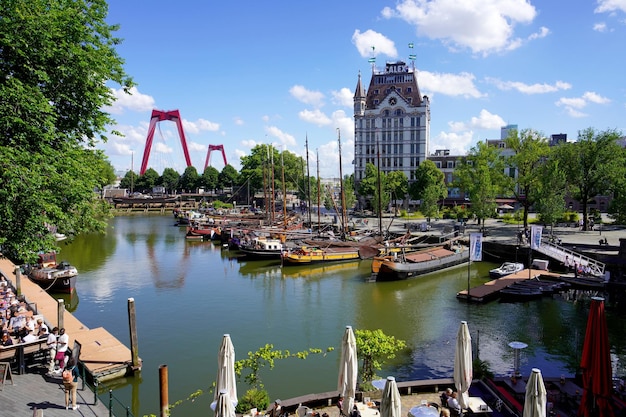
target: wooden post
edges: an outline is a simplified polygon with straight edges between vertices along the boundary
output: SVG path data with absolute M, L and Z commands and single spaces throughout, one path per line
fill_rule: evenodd
M 159 375 L 160 397 L 160 417 L 169 417 L 168 394 L 168 378 L 167 365 L 161 365 L 159 368 Z
M 64 314 L 65 310 L 64 301 L 63 299 L 57 299 L 58 304 L 57 315 L 57 326 L 59 329 L 64 328 Z
M 18 297 L 22 295 L 21 288 L 21 270 L 19 266 L 15 266 L 14 273 L 15 271 L 16 282 L 15 287 L 16 285 L 16 294 Z
M 129 318 L 130 340 L 131 358 L 133 371 L 140 370 L 141 366 L 138 354 L 138 345 L 136 323 L 136 312 L 134 298 L 128 298 L 128 314 Z

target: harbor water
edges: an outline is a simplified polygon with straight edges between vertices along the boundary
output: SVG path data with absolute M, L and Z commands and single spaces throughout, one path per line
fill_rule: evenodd
M 138 416 L 159 413 L 158 368 L 167 364 L 169 376 L 169 403 L 183 400 L 171 413 L 175 416 L 206 416 L 213 397 L 211 388 L 216 376 L 218 350 L 223 334 L 230 333 L 238 360 L 268 343 L 276 349 L 297 352 L 315 348 L 335 350 L 303 359 L 290 358 L 276 361 L 274 369 L 264 366 L 258 373 L 272 399 L 336 390 L 341 338 L 346 324 L 358 329 L 382 329 L 384 333 L 406 341 L 408 348 L 386 363 L 379 377 L 394 376 L 399 380 L 452 377 L 455 338 L 460 322 L 466 319 L 473 339 L 474 355 L 487 362 L 496 376 L 513 373 L 514 351 L 508 346 L 511 341 L 520 341 L 529 345 L 521 353 L 521 373 L 527 376 L 535 366 L 548 376 L 573 376 L 579 363 L 589 304 L 587 294 L 570 292 L 564 297 L 553 296 L 526 303 L 489 303 L 482 305 L 459 302 L 454 295 L 459 291 L 488 281 L 488 270 L 497 265 L 481 262 L 411 280 L 385 283 L 368 283 L 370 261 L 362 261 L 315 267 L 281 267 L 279 263 L 243 260 L 235 253 L 210 242 L 185 241 L 185 229 L 177 227 L 171 215 L 135 215 L 112 218 L 106 235 L 80 236 L 69 244 L 61 243 L 59 258 L 76 266 L 79 271 L 76 295 L 65 297 L 68 308 L 90 328 L 101 326 L 129 346 L 127 299 L 133 297 L 136 304 L 139 354 L 144 363 L 140 376 L 120 379 L 106 386 Z M 608 324 L 616 374 L 623 375 L 626 343 L 626 318 L 607 308 L 610 318 Z M 192 401 L 184 400 L 198 390 L 207 392 Z M 241 380 L 237 386 L 240 398 L 248 388 Z

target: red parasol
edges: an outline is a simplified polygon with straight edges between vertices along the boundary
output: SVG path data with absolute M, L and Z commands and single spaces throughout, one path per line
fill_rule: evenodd
M 603 298 L 593 297 L 590 308 L 583 348 L 581 363 L 583 386 L 583 394 L 578 412 L 578 417 L 613 417 L 614 413 L 612 408 L 611 399 L 613 389 L 612 384 L 612 373 L 608 335 Z

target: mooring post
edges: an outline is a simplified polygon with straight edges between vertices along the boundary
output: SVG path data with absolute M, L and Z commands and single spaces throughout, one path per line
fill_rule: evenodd
M 58 304 L 57 313 L 57 326 L 59 329 L 64 328 L 64 314 L 65 310 L 64 301 L 63 299 L 57 299 Z
M 14 269 L 16 280 L 16 285 L 15 283 L 16 288 L 16 292 L 18 297 L 21 296 L 22 292 L 21 291 L 21 270 L 19 266 L 15 266 L 15 271 Z
M 159 375 L 160 397 L 160 417 L 169 417 L 168 394 L 168 378 L 167 365 L 161 365 L 159 368 Z
M 138 353 L 138 344 L 136 326 L 136 312 L 134 298 L 128 298 L 128 314 L 129 318 L 130 340 L 131 358 L 133 371 L 139 370 L 141 366 Z

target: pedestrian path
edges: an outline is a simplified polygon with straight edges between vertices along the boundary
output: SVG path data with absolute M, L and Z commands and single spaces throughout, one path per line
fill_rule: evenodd
M 92 416 L 105 417 L 109 415 L 107 407 L 101 402 L 94 404 L 94 393 L 79 380 L 77 394 L 77 404 L 80 408 L 74 411 L 65 409 L 64 387 L 60 377 L 51 378 L 39 372 L 35 373 L 30 372 L 22 375 L 12 375 L 13 384 L 9 381 L 5 383 L 0 391 L 0 416 L 34 416 L 34 410 L 43 410 L 43 417 L 65 417 L 69 415 L 80 416 Z

